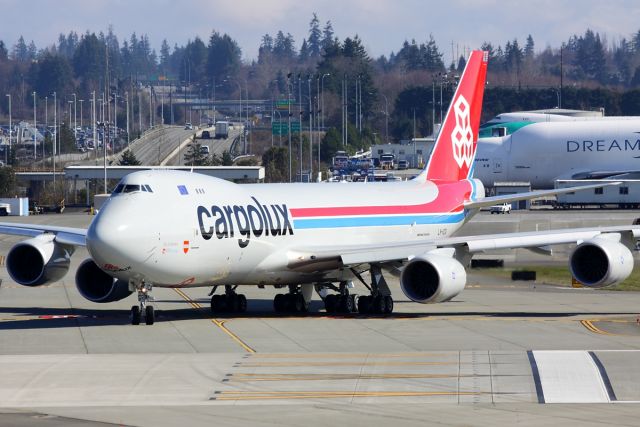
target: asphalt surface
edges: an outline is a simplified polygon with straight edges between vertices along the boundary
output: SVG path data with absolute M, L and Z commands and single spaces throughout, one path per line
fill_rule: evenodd
M 396 303 L 393 316 L 327 315 L 319 298 L 315 295 L 309 315 L 275 316 L 271 301 L 278 290 L 249 288 L 245 292 L 249 300 L 248 313 L 238 316 L 212 316 L 206 289 L 154 289 L 158 321 L 152 326 L 130 326 L 128 315 L 135 296 L 105 306 L 84 300 L 75 289 L 72 272 L 87 255 L 83 248 L 74 254 L 71 271 L 62 281 L 35 289 L 13 284 L 3 268 L 0 273 L 0 425 L 98 425 L 108 423 L 123 425 L 261 425 L 310 426 L 340 423 L 348 425 L 510 425 L 636 425 L 640 409 L 640 328 L 637 323 L 640 306 L 640 294 L 553 286 L 540 283 L 515 282 L 470 272 L 467 288 L 450 303 L 422 305 L 407 301 L 393 277 L 389 281 Z M 629 224 L 638 213 L 629 211 L 582 211 L 578 212 L 533 212 L 496 216 L 482 213 L 467 226 L 467 232 L 527 231 L 530 227 Z M 21 218 L 29 221 L 81 227 L 89 225 L 91 217 L 82 213 Z M 5 255 L 17 238 L 0 235 L 0 255 Z M 537 261 L 539 256 L 517 251 L 511 262 Z M 550 262 L 563 262 L 563 251 L 559 251 Z

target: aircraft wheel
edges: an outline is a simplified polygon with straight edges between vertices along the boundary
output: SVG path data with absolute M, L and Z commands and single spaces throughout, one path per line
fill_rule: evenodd
M 327 313 L 335 313 L 337 310 L 339 301 L 338 300 L 338 296 L 334 294 L 330 294 L 325 297 L 325 308 Z
M 388 295 L 389 296 L 384 296 L 385 306 L 384 314 L 392 314 L 394 307 L 394 302 L 392 296 Z
M 145 321 L 146 325 L 153 325 L 155 321 L 155 316 L 154 307 L 150 305 L 149 305 L 145 307 Z
M 369 296 L 364 295 L 366 296 L 360 296 L 358 300 L 358 312 L 361 314 L 368 314 L 371 310 L 371 302 L 372 298 L 373 297 Z
M 247 299 L 245 295 L 243 294 L 239 294 L 237 298 L 238 302 L 238 311 L 239 313 L 243 313 L 246 312 L 247 308 Z
M 131 307 L 131 324 L 134 325 L 139 325 L 141 320 L 141 316 L 140 307 L 136 305 Z
M 374 303 L 373 305 L 374 309 L 373 311 L 377 314 L 384 314 L 386 309 L 386 303 L 385 298 L 381 295 L 379 295 L 374 298 Z
M 274 299 L 274 308 L 277 313 L 281 313 L 285 311 L 286 307 L 286 295 L 284 294 L 277 294 Z

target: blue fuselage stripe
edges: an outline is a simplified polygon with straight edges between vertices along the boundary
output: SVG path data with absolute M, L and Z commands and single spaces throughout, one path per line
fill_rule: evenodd
M 359 217 L 318 218 L 306 219 L 294 219 L 293 224 L 295 229 L 333 228 L 350 227 L 392 226 L 408 225 L 415 224 L 448 224 L 460 222 L 464 220 L 464 213 L 459 213 L 455 214 L 427 215 L 391 216 Z

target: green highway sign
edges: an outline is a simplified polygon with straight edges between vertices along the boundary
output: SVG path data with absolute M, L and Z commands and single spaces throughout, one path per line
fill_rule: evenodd
M 276 100 L 276 108 L 278 109 L 287 110 L 292 102 L 292 100 Z
M 274 121 L 272 124 L 272 135 L 288 135 L 288 122 L 278 122 Z M 300 132 L 300 121 L 292 121 L 291 126 L 292 132 L 297 133 L 295 132 Z

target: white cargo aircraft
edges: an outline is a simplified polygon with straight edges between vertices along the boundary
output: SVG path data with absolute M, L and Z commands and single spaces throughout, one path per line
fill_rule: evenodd
M 495 182 L 514 181 L 529 181 L 534 188 L 553 188 L 555 179 L 596 179 L 613 177 L 632 172 L 640 172 L 640 118 L 623 117 L 618 119 L 610 117 L 597 119 L 561 121 L 521 123 L 522 127 L 507 136 L 479 138 L 474 168 L 474 177 L 482 181 L 485 186 L 493 187 Z
M 419 303 L 435 303 L 450 300 L 462 291 L 466 282 L 465 266 L 475 252 L 494 249 L 526 247 L 534 248 L 555 244 L 579 243 L 570 258 L 570 270 L 584 285 L 596 287 L 621 282 L 633 269 L 632 250 L 640 233 L 638 225 L 466 237 L 452 236 L 479 208 L 497 203 L 571 191 L 567 189 L 485 198 L 481 181 L 470 178 L 475 151 L 487 65 L 487 53 L 474 50 L 462 76 L 426 169 L 413 181 L 386 183 L 240 185 L 194 173 L 151 171 L 133 173 L 123 178 L 87 230 L 34 225 L 0 224 L 0 232 L 33 237 L 15 245 L 7 255 L 6 266 L 13 280 L 25 286 L 36 286 L 60 279 L 67 272 L 74 247 L 85 245 L 91 256 L 76 269 L 76 285 L 82 295 L 93 302 L 104 303 L 120 300 L 137 291 L 139 304 L 131 308 L 132 323 L 139 324 L 143 315 L 147 324 L 154 323 L 154 307 L 149 304 L 151 287 L 213 287 L 211 304 L 213 311 L 237 312 L 246 310 L 246 298 L 235 291 L 244 286 L 282 286 L 289 291 L 274 298 L 275 311 L 305 311 L 314 287 L 323 298 L 327 312 L 392 313 L 394 303 L 382 271 L 399 272 L 401 288 L 408 298 Z M 352 280 L 360 280 L 369 291 L 359 298 L 350 293 Z M 362 276 L 367 271 L 371 278 L 367 284 Z M 226 293 L 213 294 L 222 285 Z

